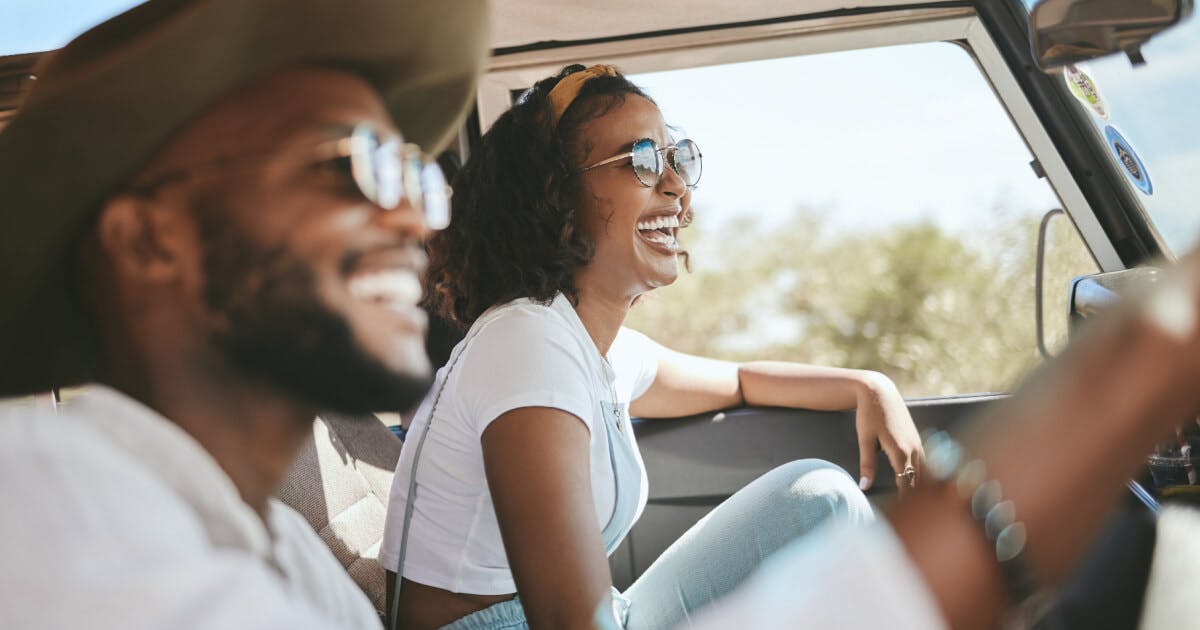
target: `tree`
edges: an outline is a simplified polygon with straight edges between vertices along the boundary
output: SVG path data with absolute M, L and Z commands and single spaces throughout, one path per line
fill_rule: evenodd
M 890 375 L 908 397 L 1007 390 L 1040 360 L 1036 347 L 1033 286 L 1038 216 L 1001 217 L 974 239 L 951 234 L 930 223 L 901 225 L 868 233 L 833 233 L 813 212 L 799 211 L 784 225 L 768 226 L 752 221 L 736 222 L 718 233 L 699 222 L 683 234 L 696 271 L 646 297 L 631 313 L 630 324 L 678 351 L 733 360 L 776 359 L 877 370 Z M 1051 346 L 1058 347 L 1065 335 L 1066 289 L 1071 275 L 1095 272 L 1095 266 L 1070 225 L 1062 221 L 1051 233 L 1047 259 L 1047 317 Z

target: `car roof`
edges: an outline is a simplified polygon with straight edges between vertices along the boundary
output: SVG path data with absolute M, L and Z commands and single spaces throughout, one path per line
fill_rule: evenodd
M 650 2 L 643 0 L 493 0 L 493 50 L 500 51 L 574 42 L 590 42 L 648 34 L 787 19 L 832 13 L 876 10 L 892 6 L 911 7 L 913 2 L 902 0 L 809 0 L 799 3 L 794 0 L 687 0 L 683 2 Z M 0 56 L 0 129 L 11 114 L 21 94 L 28 86 L 28 78 L 42 52 L 31 51 L 27 54 Z M 933 0 L 921 3 L 926 7 L 937 5 L 962 5 L 962 0 Z
M 646 0 L 577 0 L 569 3 L 558 0 L 493 0 L 493 48 L 499 50 L 556 42 L 574 42 L 623 37 L 636 34 L 791 18 L 807 15 L 913 5 L 902 0 L 810 0 L 800 3 L 790 0 L 741 0 L 735 3 L 724 0 L 689 0 L 685 3 L 673 2 L 650 2 Z M 963 3 L 952 0 L 937 0 L 921 4 L 926 6 L 942 4 L 959 5 Z

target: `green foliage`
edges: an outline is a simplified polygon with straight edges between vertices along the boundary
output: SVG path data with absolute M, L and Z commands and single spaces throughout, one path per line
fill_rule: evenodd
M 737 361 L 772 359 L 877 370 L 889 374 L 909 397 L 1008 390 L 1041 359 L 1036 348 L 1034 278 L 1038 216 L 998 217 L 975 238 L 960 237 L 929 223 L 908 224 L 871 232 L 835 233 L 813 212 L 801 211 L 785 224 L 768 226 L 746 221 L 716 232 L 695 226 L 684 234 L 695 270 L 675 283 L 648 296 L 631 313 L 629 325 L 680 351 Z M 1067 287 L 1072 276 L 1096 272 L 1096 267 L 1069 221 L 1061 217 L 1052 224 L 1046 262 L 1046 310 L 1049 345 L 1057 349 L 1065 340 Z

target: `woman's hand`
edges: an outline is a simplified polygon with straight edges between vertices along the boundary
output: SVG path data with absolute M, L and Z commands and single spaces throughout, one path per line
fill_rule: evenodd
M 875 372 L 865 372 L 856 407 L 856 427 L 860 451 L 860 487 L 865 491 L 875 483 L 877 472 L 877 445 L 884 451 L 897 475 L 897 485 L 902 495 L 917 484 L 922 471 L 924 456 L 921 440 L 904 400 L 894 383 L 885 375 Z M 911 468 L 912 474 L 906 474 Z

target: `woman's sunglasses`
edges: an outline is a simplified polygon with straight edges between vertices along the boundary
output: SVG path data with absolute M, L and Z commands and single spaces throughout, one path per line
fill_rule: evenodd
M 371 123 L 358 123 L 346 136 L 303 149 L 293 158 L 289 157 L 292 152 L 232 156 L 162 174 L 151 181 L 135 187 L 135 191 L 146 194 L 165 184 L 185 179 L 204 170 L 252 165 L 279 159 L 295 159 L 311 164 L 334 163 L 347 171 L 359 192 L 369 201 L 384 210 L 395 210 L 406 199 L 415 210 L 423 213 L 427 227 L 433 230 L 444 229 L 450 222 L 450 189 L 439 165 L 415 144 L 405 143 L 401 137 L 390 135 L 385 139 Z
M 702 155 L 697 144 L 689 139 L 682 139 L 671 145 L 660 148 L 653 139 L 643 138 L 633 144 L 631 151 L 613 156 L 579 170 L 579 174 L 629 157 L 633 171 L 639 182 L 646 187 L 655 187 L 661 178 L 665 165 L 669 165 L 680 177 L 688 188 L 696 188 L 702 172 Z

